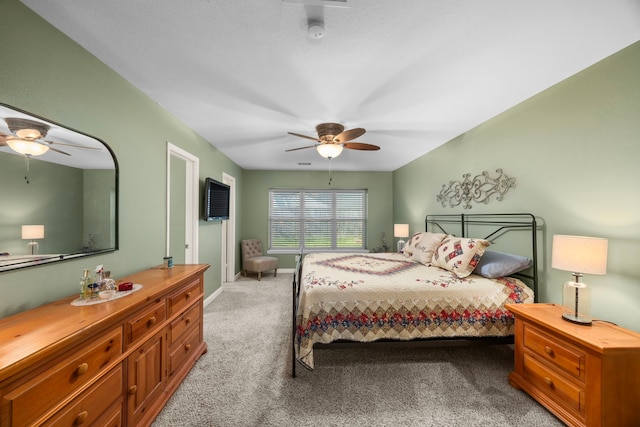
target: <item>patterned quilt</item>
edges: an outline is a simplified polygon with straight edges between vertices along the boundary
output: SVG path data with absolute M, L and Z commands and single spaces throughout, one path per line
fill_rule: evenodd
M 503 306 L 507 303 L 533 303 L 535 293 L 521 281 L 513 278 L 487 279 L 474 274 L 460 280 L 453 273 L 435 266 L 427 266 L 410 260 L 398 253 L 369 253 L 361 254 L 311 253 L 304 257 L 296 324 L 295 342 L 296 358 L 309 369 L 313 369 L 313 343 L 329 343 L 338 339 L 367 342 L 384 338 L 401 340 L 442 337 L 496 337 L 513 335 L 514 318 Z

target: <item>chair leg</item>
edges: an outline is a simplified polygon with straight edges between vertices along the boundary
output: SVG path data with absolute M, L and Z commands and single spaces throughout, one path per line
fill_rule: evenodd
M 258 272 L 258 280 L 261 281 L 261 272 Z
M 277 277 L 277 267 L 274 271 L 274 277 Z

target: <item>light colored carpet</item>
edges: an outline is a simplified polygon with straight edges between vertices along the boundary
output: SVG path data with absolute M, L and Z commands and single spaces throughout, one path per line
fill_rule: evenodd
M 315 369 L 312 373 L 298 365 L 296 379 L 289 376 L 290 362 L 291 274 L 281 274 L 276 278 L 267 274 L 260 282 L 250 277 L 224 285 L 224 291 L 206 309 L 204 315 L 204 335 L 209 350 L 199 361 L 156 420 L 153 426 L 214 426 L 218 427 L 253 426 L 450 426 L 563 426 L 557 419 L 526 394 L 509 386 L 506 378 L 513 367 L 513 351 L 507 346 L 484 346 L 437 348 L 369 348 L 356 347 L 316 350 Z

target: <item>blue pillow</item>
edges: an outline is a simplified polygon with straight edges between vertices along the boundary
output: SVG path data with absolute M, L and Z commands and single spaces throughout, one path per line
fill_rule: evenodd
M 473 273 L 488 278 L 492 278 L 505 277 L 518 272 L 528 269 L 532 264 L 532 260 L 528 258 L 517 255 L 490 251 L 485 251 Z

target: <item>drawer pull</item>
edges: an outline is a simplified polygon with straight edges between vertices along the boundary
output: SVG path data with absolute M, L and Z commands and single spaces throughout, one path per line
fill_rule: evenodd
M 189 317 L 188 316 L 185 320 L 185 323 L 188 324 L 191 322 L 191 318 Z
M 545 346 L 545 348 L 544 349 L 547 354 L 552 357 L 554 356 L 554 351 L 549 346 Z
M 128 394 L 131 395 L 132 395 L 136 394 L 137 390 L 137 385 L 133 384 L 135 385 L 130 386 L 128 390 Z
M 551 388 L 555 388 L 554 385 L 553 381 L 548 377 L 544 377 L 544 380 L 547 385 Z
M 86 420 L 88 416 L 88 412 L 86 411 L 82 411 L 77 415 L 75 420 L 74 425 L 79 425 L 83 424 Z
M 75 372 L 75 376 L 81 376 L 87 372 L 88 368 L 89 368 L 87 363 L 82 363 L 76 368 Z
M 152 327 L 156 322 L 156 316 L 152 317 L 148 320 L 147 325 L 148 328 Z
M 187 300 L 188 299 L 191 297 L 191 292 L 187 292 L 185 295 Z
M 191 344 L 186 344 L 185 347 L 185 351 L 189 351 L 191 347 Z

